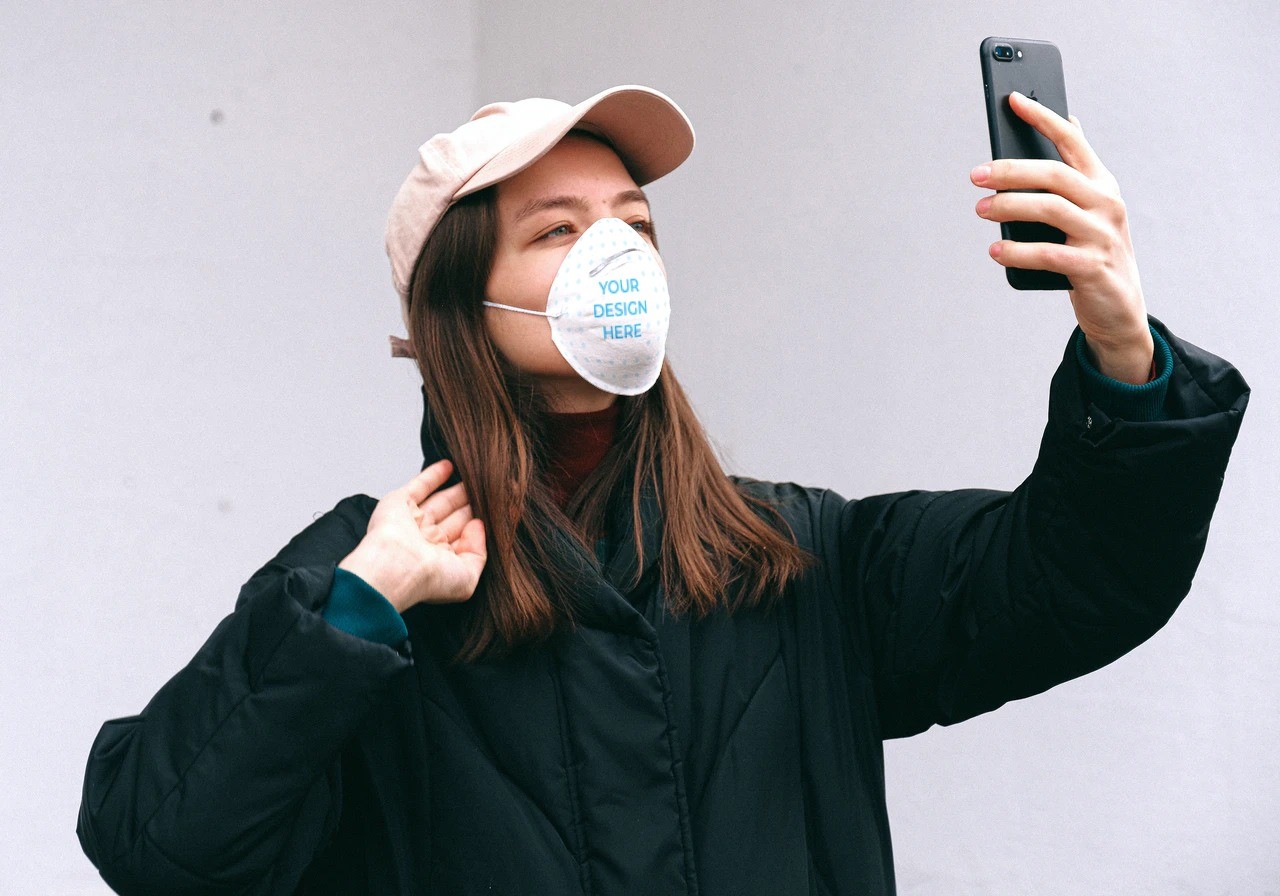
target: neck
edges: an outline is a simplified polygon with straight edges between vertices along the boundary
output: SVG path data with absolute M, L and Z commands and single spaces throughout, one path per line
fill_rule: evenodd
M 549 411 L 546 416 L 550 461 L 548 472 L 551 487 L 557 502 L 562 509 L 566 507 L 569 499 L 598 465 L 609 450 L 614 440 L 621 406 L 616 400 L 602 408 L 590 411 Z
M 573 378 L 554 382 L 544 382 L 543 388 L 549 411 L 557 413 L 574 413 L 597 412 L 615 404 L 618 399 L 617 395 L 597 388 L 579 377 L 575 374 Z

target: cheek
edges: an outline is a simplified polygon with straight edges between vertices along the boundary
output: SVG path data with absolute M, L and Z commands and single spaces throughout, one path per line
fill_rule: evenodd
M 496 347 L 512 364 L 529 373 L 563 375 L 573 371 L 556 347 L 551 337 L 549 321 L 545 317 L 485 306 L 484 312 L 487 331 Z M 567 252 L 567 247 L 563 253 L 498 253 L 487 286 L 487 296 L 490 300 L 530 310 L 545 311 L 551 285 Z
M 516 255 L 500 252 L 495 259 L 487 286 L 488 299 L 533 310 L 545 311 L 548 294 L 563 260 L 563 254 L 530 252 Z
M 654 248 L 653 255 L 662 273 L 664 279 L 667 279 L 667 272 L 664 263 L 660 254 Z
M 486 329 L 497 350 L 511 363 L 525 372 L 536 374 L 562 374 L 570 369 L 551 338 L 549 321 L 544 317 L 524 314 L 508 310 L 486 307 L 485 312 Z

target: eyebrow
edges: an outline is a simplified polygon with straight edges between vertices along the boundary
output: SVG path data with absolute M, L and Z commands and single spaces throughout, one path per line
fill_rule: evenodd
M 518 223 L 525 218 L 538 212 L 551 209 L 562 208 L 574 209 L 586 213 L 591 209 L 585 197 L 562 195 L 534 199 L 527 202 L 514 216 L 513 223 Z M 613 198 L 612 205 L 618 205 L 628 202 L 642 202 L 649 206 L 649 200 L 645 193 L 637 188 L 622 191 Z

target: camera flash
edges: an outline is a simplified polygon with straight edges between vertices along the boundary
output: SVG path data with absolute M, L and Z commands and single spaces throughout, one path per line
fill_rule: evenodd
M 1017 50 L 1016 53 L 1017 57 L 1020 58 L 1024 55 L 1023 54 L 1021 50 Z

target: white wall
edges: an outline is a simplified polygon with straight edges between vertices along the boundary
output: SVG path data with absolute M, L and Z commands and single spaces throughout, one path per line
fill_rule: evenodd
M 834 487 L 849 497 L 908 488 L 1015 487 L 1032 468 L 1050 383 L 1074 323 L 1066 294 L 1015 292 L 986 252 L 999 227 L 976 217 L 968 169 L 989 156 L 976 47 L 987 34 L 1050 38 L 1063 49 L 1070 108 L 1125 192 L 1148 308 L 1178 335 L 1233 361 L 1255 389 L 1193 591 L 1165 630 L 1108 668 L 985 716 L 885 746 L 900 893 L 1280 893 L 1277 612 L 1275 355 L 1264 344 L 1278 329 L 1268 267 L 1279 232 L 1276 140 L 1279 12 L 1274 4 L 1072 3 L 1049 5 L 911 4 L 512 3 L 78 4 L 8 4 L 0 38 L 0 323 L 0 428 L 8 449 L 0 478 L 6 736 L 0 760 L 0 893 L 107 893 L 74 837 L 75 818 L 87 749 L 104 719 L 136 713 L 230 610 L 240 583 L 314 515 L 352 492 L 383 493 L 417 471 L 420 402 L 412 363 L 390 358 L 385 335 L 403 332 L 381 240 L 387 209 L 421 142 L 490 101 L 542 94 L 574 103 L 611 84 L 644 83 L 669 93 L 692 117 L 699 144 L 685 166 L 650 187 L 675 301 L 670 357 L 735 473 Z
M 0 894 L 108 893 L 74 835 L 88 746 L 104 720 L 138 712 L 156 690 L 188 661 L 233 604 L 241 583 L 316 514 L 356 491 L 380 496 L 418 471 L 421 400 L 413 362 L 391 358 L 386 334 L 403 332 L 382 239 L 387 212 L 423 141 L 474 111 L 472 12 L 469 2 L 5 3 L 0 85 L 0 314 L 6 346 L 0 354 L 0 426 L 6 448 L 0 481 L 4 736 L 0 768 Z
M 983 191 L 968 180 L 972 166 L 990 158 L 977 47 L 986 35 L 1052 39 L 1063 52 L 1069 108 L 1123 189 L 1148 310 L 1180 336 L 1235 363 L 1254 389 L 1193 590 L 1168 625 L 1147 643 L 1098 672 L 961 724 L 886 744 L 887 790 L 901 894 L 1280 894 L 1280 682 L 1275 385 L 1280 368 L 1268 344 L 1280 329 L 1271 268 L 1280 231 L 1277 121 L 1280 117 L 1280 7 L 1273 3 L 854 3 L 598 3 L 567 0 L 553 16 L 536 3 L 479 4 L 478 92 L 485 101 L 541 94 L 576 102 L 613 83 L 640 82 L 669 93 L 692 118 L 699 143 L 685 165 L 649 188 L 672 286 L 671 362 L 738 473 L 834 488 L 849 497 L 910 488 L 1013 488 L 1030 473 L 1045 420 L 1049 382 L 1076 322 L 1066 293 L 1014 291 L 987 250 L 1000 228 L 972 211 Z

